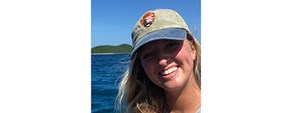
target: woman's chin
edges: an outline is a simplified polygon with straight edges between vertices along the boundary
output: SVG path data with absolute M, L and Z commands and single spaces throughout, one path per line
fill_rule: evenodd
M 179 80 L 178 82 L 175 78 L 174 80 L 165 82 L 163 85 L 163 89 L 169 91 L 173 91 L 179 89 L 180 89 L 184 86 L 183 85 Z

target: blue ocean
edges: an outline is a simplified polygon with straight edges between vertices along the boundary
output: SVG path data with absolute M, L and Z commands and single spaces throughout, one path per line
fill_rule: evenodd
M 114 103 L 118 90 L 118 85 L 121 80 L 121 78 L 120 78 L 125 71 L 129 63 L 130 55 L 131 54 L 102 54 L 100 55 L 93 55 L 91 56 L 92 64 L 91 68 L 92 74 L 92 82 L 91 86 L 92 90 L 92 96 L 91 94 L 92 100 L 91 106 L 92 108 L 92 113 L 113 113 L 114 111 Z

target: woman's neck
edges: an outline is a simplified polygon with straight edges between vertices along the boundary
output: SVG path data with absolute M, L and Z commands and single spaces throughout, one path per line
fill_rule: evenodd
M 166 97 L 166 106 L 168 111 L 171 112 L 189 113 L 196 112 L 197 110 L 201 105 L 201 91 L 195 80 L 196 79 L 190 79 L 186 85 L 186 86 L 181 89 L 174 91 L 165 91 Z

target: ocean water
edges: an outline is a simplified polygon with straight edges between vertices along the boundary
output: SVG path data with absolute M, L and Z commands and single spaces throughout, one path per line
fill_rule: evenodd
M 114 111 L 114 103 L 118 90 L 118 85 L 121 79 L 122 78 L 120 78 L 125 71 L 129 63 L 130 55 L 128 54 L 103 54 L 101 55 L 93 55 L 91 56 L 92 64 L 91 68 L 92 74 L 92 86 L 91 84 L 92 90 L 92 96 L 91 94 L 92 102 L 92 113 L 113 113 Z

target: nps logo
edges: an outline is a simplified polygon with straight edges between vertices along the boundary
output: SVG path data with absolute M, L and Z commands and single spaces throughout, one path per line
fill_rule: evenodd
M 149 12 L 145 14 L 140 21 L 140 24 L 144 26 L 144 27 L 148 27 L 151 26 L 155 19 L 155 14 L 153 12 Z

